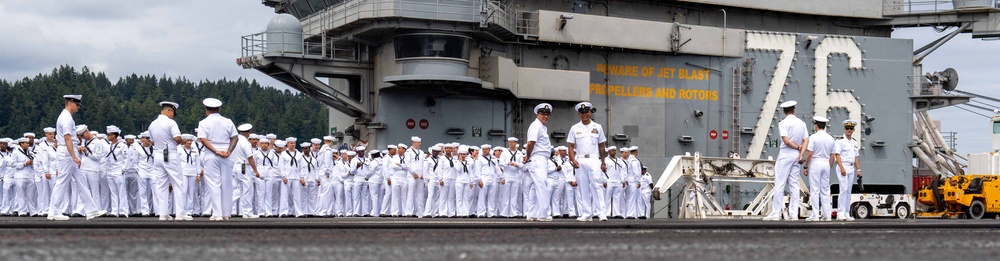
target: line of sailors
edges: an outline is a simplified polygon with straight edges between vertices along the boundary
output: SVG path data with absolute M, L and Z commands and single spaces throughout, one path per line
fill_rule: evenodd
M 540 202 L 531 194 L 533 184 L 525 177 L 527 170 L 522 164 L 524 155 L 517 138 L 508 138 L 509 147 L 470 146 L 453 143 L 435 145 L 423 151 L 420 137 L 412 137 L 410 147 L 404 144 L 390 145 L 381 151 L 358 147 L 351 151 L 334 149 L 334 138 L 329 136 L 300 143 L 293 136 L 279 141 L 275 134 L 259 135 L 250 133 L 252 124 L 238 126 L 241 138 L 234 152 L 232 214 L 246 218 L 269 217 L 348 216 L 445 217 L 524 217 L 526 212 L 539 204 L 550 204 L 550 216 L 577 218 L 577 205 L 592 203 L 600 206 L 589 206 L 602 217 L 625 218 L 645 218 L 649 216 L 652 178 L 636 157 L 639 148 L 607 147 L 608 155 L 603 160 L 608 170 L 591 177 L 593 189 L 603 195 L 604 201 L 581 200 L 576 173 L 569 160 L 566 147 L 557 147 L 549 162 L 547 183 L 552 194 L 548 202 Z M 148 132 L 121 137 L 121 129 L 115 126 L 107 126 L 105 135 L 90 131 L 86 125 L 81 125 L 76 128 L 82 144 L 80 168 L 91 195 L 99 209 L 114 217 L 143 216 L 163 216 L 175 213 L 172 207 L 158 208 L 154 193 L 157 182 L 153 173 L 155 153 Z M 49 210 L 57 159 L 55 128 L 44 128 L 45 137 L 37 140 L 33 133 L 26 133 L 19 139 L 0 139 L 0 172 L 2 179 L 0 190 L 0 215 L 45 216 Z M 184 193 L 183 207 L 186 213 L 195 216 L 210 216 L 213 210 L 208 195 L 209 187 L 202 180 L 205 148 L 198 143 L 195 135 L 182 134 L 183 146 L 170 159 L 180 159 L 186 191 L 174 191 L 171 186 L 169 193 Z M 53 212 L 77 216 L 86 214 L 78 196 L 73 195 Z M 174 197 L 168 196 L 168 206 L 174 206 Z

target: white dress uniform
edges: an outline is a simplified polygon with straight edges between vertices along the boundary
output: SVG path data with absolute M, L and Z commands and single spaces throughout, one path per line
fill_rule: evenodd
M 161 220 L 169 220 L 171 211 L 176 214 L 176 220 L 191 220 L 186 211 L 185 206 L 186 202 L 185 198 L 187 182 L 181 171 L 182 161 L 172 157 L 178 156 L 177 147 L 177 141 L 181 136 L 177 123 L 171 118 L 161 114 L 149 125 L 150 138 L 153 142 L 153 148 L 154 194 L 157 204 L 156 211 Z M 176 110 L 176 103 L 161 102 L 160 106 L 171 105 Z M 169 203 L 171 194 L 173 194 L 173 206 Z M 172 185 L 174 193 L 169 192 Z
M 839 187 L 837 216 L 838 220 L 854 220 L 850 216 L 850 212 L 851 191 L 856 173 L 856 161 L 859 154 L 860 145 L 858 141 L 852 137 L 849 137 L 845 134 L 837 139 L 834 153 L 839 155 L 841 160 L 840 164 L 835 165 L 833 170 L 830 171 L 837 176 Z M 849 124 L 852 128 L 857 124 L 852 120 L 844 120 L 845 127 Z M 840 170 L 841 165 L 844 169 L 843 175 Z
M 277 169 L 278 157 L 275 153 L 273 148 L 266 150 L 258 150 L 255 152 L 254 159 L 256 162 L 258 170 L 263 178 L 263 185 L 261 186 L 260 207 L 256 214 L 260 216 L 269 217 L 275 215 L 276 198 L 277 194 L 281 190 L 276 190 L 281 182 L 280 176 L 276 173 Z
M 28 198 L 29 190 L 33 184 L 34 175 L 33 162 L 34 156 L 27 151 L 18 146 L 6 159 L 7 170 L 13 173 L 13 178 L 10 180 L 13 185 L 14 198 L 5 198 L 4 200 L 8 201 L 11 206 L 11 211 L 16 213 L 20 216 L 28 216 L 33 209 L 33 202 Z M 22 138 L 17 141 L 17 144 L 29 142 L 27 138 Z M 28 161 L 32 161 L 30 165 Z
M 576 182 L 575 172 L 569 159 L 568 160 L 568 155 L 561 157 L 563 178 L 564 183 L 563 190 L 563 202 L 564 207 L 562 211 L 563 215 L 573 218 L 578 218 L 577 205 L 577 196 L 579 192 L 579 186 L 575 187 L 570 184 Z
M 411 146 L 404 155 L 411 172 L 416 173 L 416 178 L 412 174 L 407 177 L 406 199 L 404 203 L 403 215 L 412 217 L 424 213 L 423 208 L 427 195 L 427 186 L 423 176 L 425 175 L 424 166 L 424 160 L 427 154 L 418 147 Z M 422 140 L 418 137 L 411 137 L 411 142 L 419 142 Z
M 394 162 L 388 157 L 386 157 L 381 160 L 383 169 L 382 170 L 383 177 L 384 177 L 382 185 L 383 188 L 382 193 L 382 200 L 381 205 L 372 203 L 372 208 L 378 209 L 381 215 L 384 216 L 390 215 L 391 206 L 390 203 L 392 203 L 394 197 L 392 191 L 393 191 L 392 186 L 388 184 L 395 171 L 392 169 L 395 163 L 398 163 L 398 161 Z M 389 151 L 384 149 L 384 151 L 388 156 Z M 369 187 L 369 193 L 371 192 L 371 188 Z M 372 160 L 369 156 L 368 160 Z M 371 196 L 366 198 L 371 199 Z M 389 146 L 395 146 L 394 144 Z
M 340 211 L 343 216 L 354 216 L 353 207 L 354 203 L 353 192 L 354 177 L 357 166 L 355 164 L 359 161 L 355 161 L 356 155 L 357 155 L 355 151 L 348 151 L 344 153 L 348 156 L 341 160 L 340 170 L 342 173 L 343 181 L 341 187 L 343 187 L 341 210 Z
M 626 200 L 625 185 L 626 178 L 623 178 L 628 175 L 629 169 L 628 160 L 610 154 L 603 159 L 606 169 L 605 173 L 607 177 L 607 187 L 605 191 L 605 202 L 609 205 L 604 212 L 604 216 L 619 217 L 625 217 L 625 213 L 627 208 Z
M 360 167 L 359 173 L 365 173 L 368 195 L 361 195 L 361 197 L 367 197 L 372 207 L 363 211 L 366 216 L 379 217 L 383 215 L 382 206 L 386 200 L 384 196 L 387 189 L 386 185 L 387 174 L 386 165 L 392 161 L 385 157 L 376 157 L 379 152 L 374 150 L 368 153 L 370 159 Z
M 411 167 L 411 162 L 407 161 L 407 158 L 405 154 L 406 148 L 401 147 L 397 149 L 397 155 L 391 157 L 389 164 L 391 164 L 390 174 L 392 173 L 390 179 L 392 182 L 391 187 L 393 196 L 390 203 L 390 215 L 395 216 L 400 216 L 404 215 L 404 209 L 407 199 L 407 189 L 414 172 Z
M 431 156 L 423 160 L 425 173 L 423 173 L 424 179 L 426 181 L 427 191 L 426 201 L 424 203 L 422 217 L 437 217 L 439 214 L 439 203 L 441 196 L 443 179 L 439 175 L 443 167 L 441 155 L 439 155 L 441 148 L 436 146 L 431 148 Z
M 109 198 L 110 214 L 123 217 L 127 217 L 130 212 L 129 208 L 128 195 L 124 174 L 124 170 L 127 164 L 128 160 L 126 153 L 128 149 L 122 141 L 111 143 L 106 153 L 105 159 L 108 163 L 108 169 L 106 169 L 106 177 L 109 188 Z M 113 128 L 108 127 L 108 133 L 120 133 L 117 127 Z
M 304 216 L 305 206 L 302 190 L 304 186 L 300 182 L 303 177 L 301 169 L 303 164 L 302 155 L 300 152 L 293 150 L 286 150 L 282 158 L 286 162 L 284 178 L 288 181 L 284 188 L 286 201 L 285 199 L 280 202 L 286 204 L 283 211 L 280 211 L 280 215 L 291 215 L 297 217 Z
M 86 177 L 82 173 L 78 173 L 78 166 L 70 155 L 69 150 L 76 149 L 76 146 L 80 144 L 78 139 L 76 139 L 77 130 L 72 115 L 69 111 L 64 109 L 58 118 L 56 126 L 57 130 L 56 138 L 64 140 L 66 135 L 70 135 L 72 144 L 65 144 L 57 151 L 59 160 L 59 170 L 53 190 L 53 198 L 50 204 L 50 211 L 48 218 L 54 220 L 64 220 L 68 218 L 58 212 L 51 206 L 60 206 L 69 200 L 73 200 L 70 197 L 70 186 L 75 191 L 84 209 L 87 213 L 87 219 L 92 218 L 102 215 L 107 212 L 99 210 L 87 188 Z M 67 98 L 77 101 L 81 100 L 82 96 L 63 96 Z M 83 130 L 81 132 L 86 130 L 86 126 L 81 126 Z
M 84 175 L 89 189 L 88 190 L 95 203 L 95 207 L 100 210 L 104 210 L 107 205 L 105 199 L 101 198 L 100 185 L 102 179 L 101 170 L 101 161 L 106 152 L 106 143 L 97 139 L 91 131 L 93 138 L 82 142 L 86 150 L 82 153 L 80 170 Z M 85 213 L 84 204 L 78 204 L 73 212 L 80 213 Z M 77 198 L 78 202 L 81 198 Z
M 348 177 L 349 171 L 348 160 L 346 156 L 345 157 L 335 160 L 333 166 L 333 170 L 331 174 L 333 195 L 333 208 L 331 214 L 341 217 L 346 216 L 347 210 L 350 207 L 344 183 Z M 341 155 L 347 154 L 345 153 Z
M 833 137 L 826 132 L 825 129 L 820 129 L 810 136 L 807 150 L 812 153 L 808 166 L 808 174 L 810 186 L 810 202 L 813 210 L 809 220 L 830 220 L 832 213 L 830 189 L 830 158 L 835 152 L 836 143 Z M 814 120 L 818 122 L 829 122 L 825 117 L 815 116 Z
M 567 136 L 567 142 L 574 144 L 575 154 L 579 167 L 576 171 L 577 189 L 579 191 L 577 201 L 577 209 L 579 213 L 578 220 L 585 221 L 591 220 L 593 216 L 597 216 L 602 220 L 606 220 L 606 203 L 603 191 L 603 182 L 597 182 L 604 180 L 599 176 L 604 176 L 600 166 L 601 162 L 599 151 L 599 145 L 606 142 L 606 137 L 602 125 L 592 121 L 587 126 L 580 122 L 572 126 Z
M 334 199 L 335 199 L 332 180 L 333 166 L 333 157 L 334 149 L 329 145 L 323 144 L 317 152 L 317 158 L 320 170 L 319 174 L 321 182 L 319 187 L 316 211 L 316 215 L 321 216 L 332 216 L 334 213 Z M 323 140 L 332 140 L 330 136 L 326 136 Z
M 538 118 L 529 125 L 526 135 L 527 143 L 535 142 L 527 163 L 528 177 L 533 185 L 529 195 L 533 196 L 533 201 L 534 205 L 525 213 L 529 220 L 551 220 L 550 209 L 551 203 L 549 187 L 547 183 L 550 159 L 553 149 L 550 142 L 547 128 Z M 551 112 L 551 104 L 543 103 L 535 107 L 535 114 Z
M 455 214 L 459 217 L 466 217 L 470 215 L 469 210 L 469 203 L 467 194 L 470 191 L 472 171 L 473 167 L 468 156 L 468 147 L 463 145 L 459 147 L 458 158 L 454 167 L 455 179 L 454 185 L 455 195 L 454 199 L 455 203 Z
M 362 216 L 370 214 L 368 210 L 372 209 L 370 204 L 369 187 L 367 182 L 365 179 L 371 168 L 364 168 L 365 164 L 370 164 L 369 160 L 363 154 L 359 154 L 350 161 L 351 185 L 351 209 L 350 214 L 357 216 Z
M 444 183 L 439 195 L 439 204 L 438 208 L 439 212 L 439 216 L 448 217 L 454 217 L 456 214 L 456 191 L 454 186 L 457 176 L 455 169 L 456 165 L 460 167 L 462 165 L 458 162 L 457 155 L 450 157 L 446 155 L 440 159 L 440 168 L 441 170 L 439 174 Z
M 784 208 L 785 186 L 787 185 L 789 191 L 788 214 L 789 219 L 793 220 L 797 220 L 799 216 L 799 205 L 801 204 L 799 175 L 801 166 L 797 161 L 800 154 L 799 150 L 790 147 L 783 142 L 781 142 L 779 153 L 775 165 L 775 178 L 774 191 L 772 201 L 771 212 L 764 220 L 781 220 L 781 213 Z M 805 123 L 793 114 L 788 114 L 784 119 L 779 122 L 778 127 L 780 137 L 787 137 L 789 141 L 798 146 L 802 146 L 806 144 L 800 144 L 808 135 L 808 131 Z M 781 104 L 781 108 L 788 108 L 796 105 L 796 101 L 789 101 Z
M 524 167 L 523 162 L 524 154 L 514 148 L 506 148 L 499 158 L 500 165 L 502 172 L 500 187 L 499 192 L 500 216 L 505 217 L 517 217 L 523 215 L 523 204 L 521 187 L 522 175 L 521 171 Z M 517 141 L 517 138 L 510 137 L 507 141 Z
M 319 163 L 310 148 L 312 144 L 307 142 L 301 146 L 310 152 L 301 154 L 300 161 L 301 165 L 299 170 L 301 175 L 300 180 L 306 184 L 302 186 L 301 198 L 302 208 L 301 206 L 302 215 L 297 216 L 304 216 L 315 215 L 316 204 L 318 197 L 318 193 L 319 185 L 323 182 L 319 182 L 319 175 L 320 169 Z
M 254 182 L 257 178 L 253 168 L 250 164 L 253 154 L 250 142 L 244 135 L 238 135 L 237 145 L 231 153 L 230 158 L 234 163 L 233 168 L 233 178 L 235 182 L 233 190 L 233 213 L 248 218 L 257 218 L 253 211 L 253 189 Z M 250 124 L 244 124 L 239 127 L 244 127 Z
M 152 187 L 153 159 L 153 147 L 139 145 L 134 147 L 138 152 L 136 154 L 137 158 L 138 180 L 138 192 L 137 194 L 139 207 L 138 208 L 139 214 L 146 216 L 151 215 L 153 202 L 151 199 L 152 195 L 151 191 Z
M 549 159 L 547 178 L 547 183 L 549 187 L 550 197 L 549 217 L 562 217 L 562 205 L 564 184 L 564 171 L 562 173 L 563 163 L 557 154 Z
M 124 153 L 126 164 L 123 173 L 125 178 L 127 193 L 127 199 L 129 206 L 130 215 L 139 215 L 139 197 L 138 199 L 139 192 L 138 188 L 139 180 L 137 168 L 138 159 L 137 155 L 138 151 L 135 147 L 142 147 L 136 143 L 134 135 L 124 135 L 125 142 L 121 145 L 125 151 Z M 132 140 L 131 145 L 127 140 Z
M 176 158 L 182 163 L 181 172 L 184 177 L 187 189 L 181 193 L 185 193 L 185 199 L 184 206 L 188 214 L 201 215 L 201 203 L 200 188 L 197 180 L 202 168 L 201 166 L 200 153 L 193 145 L 188 148 L 179 148 Z M 187 134 L 181 136 L 186 140 L 194 141 L 194 136 Z
M 478 180 L 483 184 L 478 194 L 477 207 L 476 215 L 479 217 L 498 217 L 499 201 L 497 197 L 499 193 L 499 182 L 501 170 L 497 159 L 492 156 L 493 152 L 489 147 L 483 146 L 482 149 L 484 155 L 479 158 L 480 164 L 479 176 Z M 498 147 L 497 150 L 503 150 Z
M 54 143 L 44 139 L 42 142 L 35 146 L 35 162 L 34 166 L 36 171 L 41 177 L 41 181 L 36 183 L 36 187 L 38 196 L 38 201 L 36 213 L 46 216 L 49 212 L 51 193 L 54 184 L 54 180 L 57 167 L 57 161 Z M 46 128 L 46 132 L 54 132 L 54 128 Z M 46 178 L 47 173 L 50 178 Z
M 623 205 L 626 209 L 626 218 L 638 218 L 643 211 L 641 202 L 648 201 L 648 199 L 644 200 L 642 199 L 640 179 L 642 174 L 641 173 L 642 165 L 637 156 L 628 156 L 628 167 L 625 172 L 626 186 L 625 194 L 626 198 Z
M 9 168 L 7 162 L 11 157 L 13 152 L 4 149 L 0 149 L 0 180 L 3 184 L 0 184 L 0 201 L 0 215 L 10 215 L 12 207 L 10 206 L 13 201 L 15 193 L 16 194 L 13 188 L 14 184 L 13 169 Z M 9 147 L 14 147 L 9 144 L 14 143 L 9 138 L 0 139 L 0 143 Z
M 644 172 L 640 178 L 641 192 L 642 197 L 638 200 L 641 204 L 642 208 L 641 209 L 640 218 L 649 218 L 651 211 L 651 203 L 650 201 L 652 192 L 652 188 L 651 186 L 653 181 L 651 176 L 648 172 Z
M 231 216 L 233 191 L 232 170 L 233 163 L 232 159 L 222 157 L 210 151 L 206 151 L 203 155 L 204 173 L 202 181 L 209 187 L 208 196 L 211 201 L 212 215 L 211 220 L 218 220 L 227 219 Z M 198 139 L 203 138 L 215 148 L 217 152 L 228 151 L 230 144 L 230 140 L 238 135 L 235 125 L 231 120 L 216 113 L 212 113 L 198 123 Z M 216 99 L 210 98 L 202 102 L 208 107 L 216 108 L 221 107 L 222 103 Z

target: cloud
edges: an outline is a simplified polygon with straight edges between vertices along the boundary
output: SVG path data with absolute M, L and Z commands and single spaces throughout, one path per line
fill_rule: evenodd
M 12 36 L 0 42 L 0 78 L 12 81 L 50 71 L 57 66 L 65 64 L 79 68 L 87 66 L 96 71 L 103 71 L 113 79 L 134 73 L 139 74 L 167 75 L 173 77 L 183 76 L 193 80 L 231 78 L 255 79 L 263 84 L 283 88 L 282 84 L 256 71 L 243 69 L 234 63 L 240 55 L 240 36 L 261 32 L 274 15 L 273 10 L 254 1 L 230 0 L 197 1 L 193 0 L 170 1 L 148 0 L 115 1 L 110 0 L 70 1 L 40 0 L 33 1 L 15 0 L 0 2 L 0 15 L 6 23 L 0 30 L 0 35 Z

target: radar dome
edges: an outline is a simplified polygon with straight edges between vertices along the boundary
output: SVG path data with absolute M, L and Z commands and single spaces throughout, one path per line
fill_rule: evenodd
M 266 32 L 267 52 L 279 54 L 282 53 L 302 53 L 303 49 L 303 31 L 302 26 L 299 20 L 290 14 L 279 14 L 270 20 L 267 26 Z

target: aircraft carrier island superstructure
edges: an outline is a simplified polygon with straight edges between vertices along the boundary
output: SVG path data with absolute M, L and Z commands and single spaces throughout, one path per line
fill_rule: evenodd
M 581 101 L 591 101 L 598 109 L 595 120 L 605 126 L 610 146 L 640 146 L 639 157 L 656 180 L 672 156 L 697 152 L 710 157 L 775 158 L 781 141 L 776 126 L 782 115 L 777 105 L 784 101 L 798 100 L 797 115 L 806 120 L 817 114 L 838 123 L 848 118 L 860 121 L 861 158 L 867 184 L 903 184 L 909 189 L 914 163 L 914 116 L 931 109 L 967 101 L 969 97 L 942 94 L 955 88 L 945 80 L 925 76 L 919 60 L 958 33 L 969 33 L 978 38 L 996 37 L 999 25 L 994 1 L 958 1 L 850 0 L 828 1 L 767 0 L 584 1 L 464 0 L 263 0 L 278 13 L 262 33 L 243 36 L 243 56 L 237 60 L 242 67 L 256 69 L 330 106 L 331 128 L 341 133 L 345 142 L 380 146 L 408 141 L 410 136 L 421 136 L 426 143 L 451 142 L 504 145 L 506 137 L 522 137 L 533 117 L 532 108 L 541 101 L 555 106 L 548 128 L 554 143 L 564 146 L 570 126 L 579 120 L 572 106 Z M 955 33 L 916 51 L 912 40 L 890 38 L 893 28 L 917 26 L 960 27 Z M 725 203 L 742 207 L 756 194 L 753 188 L 726 190 Z M 830 130 L 836 136 L 843 130 L 836 127 Z M 667 202 L 658 201 L 655 210 Z

